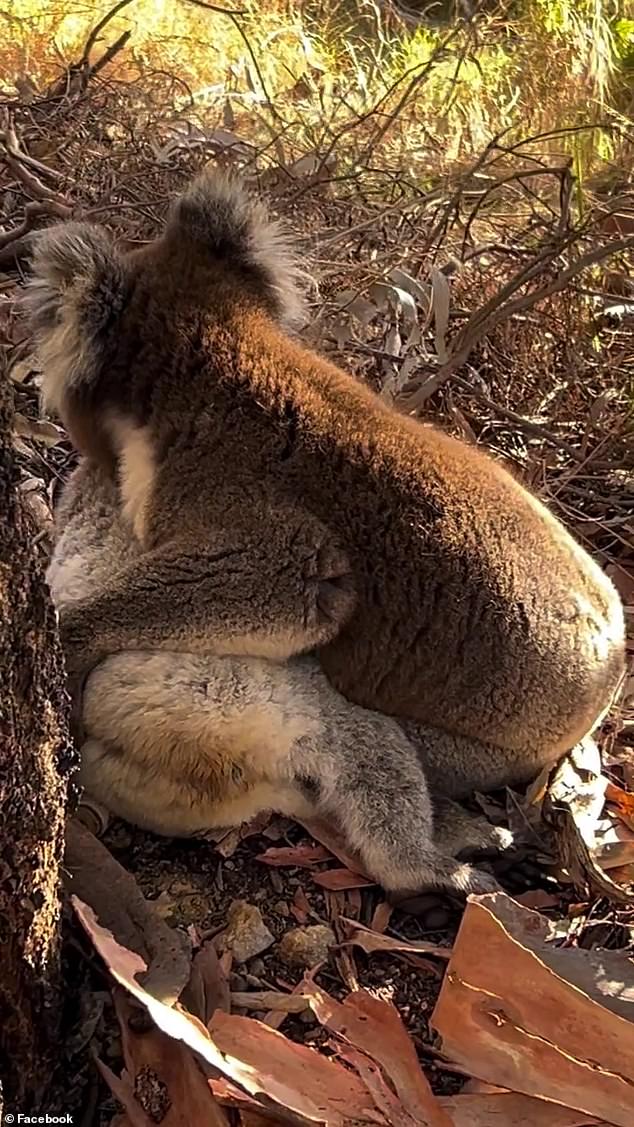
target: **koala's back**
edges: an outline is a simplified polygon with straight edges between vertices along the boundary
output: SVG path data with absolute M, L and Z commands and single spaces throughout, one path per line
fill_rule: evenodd
M 158 528 L 169 513 L 199 510 L 201 520 L 243 519 L 270 492 L 295 499 L 330 528 L 350 557 L 358 598 L 356 612 L 338 637 L 320 652 L 322 664 L 335 688 L 357 704 L 521 751 L 537 740 L 560 751 L 571 746 L 593 726 L 619 680 L 623 659 L 623 616 L 619 598 L 608 579 L 554 517 L 500 466 L 476 449 L 387 409 L 374 395 L 329 364 L 289 340 L 261 317 L 244 314 L 219 327 L 212 323 L 202 341 L 207 364 L 203 375 L 196 351 L 196 382 L 189 382 L 180 353 L 180 375 L 190 386 L 189 423 L 178 441 L 164 446 L 147 528 Z M 165 410 L 156 399 L 154 431 L 160 436 Z M 205 481 L 195 468 L 205 464 Z

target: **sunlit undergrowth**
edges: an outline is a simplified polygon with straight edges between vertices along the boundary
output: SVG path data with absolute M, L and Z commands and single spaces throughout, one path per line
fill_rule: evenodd
M 291 4 L 246 0 L 221 11 L 187 0 L 126 0 L 92 50 L 94 58 L 127 29 L 131 38 L 108 69 L 111 76 L 132 81 L 160 71 L 179 78 L 170 95 L 174 115 L 197 116 L 208 126 L 219 125 L 259 143 L 271 141 L 272 160 L 288 162 L 313 149 L 321 153 L 336 143 L 339 177 L 352 174 L 355 165 L 393 167 L 427 191 L 435 178 L 466 165 L 494 135 L 504 132 L 508 145 L 520 135 L 556 133 L 555 139 L 540 142 L 543 150 L 571 155 L 578 175 L 614 174 L 629 153 L 626 122 L 631 113 L 630 77 L 634 50 L 634 0 L 520 0 L 493 8 L 484 4 L 471 21 L 424 23 L 401 19 L 388 5 L 369 0 Z M 1 51 L 0 80 L 9 95 L 16 82 L 32 81 L 38 89 L 81 54 L 90 31 L 113 5 L 70 0 L 0 0 Z

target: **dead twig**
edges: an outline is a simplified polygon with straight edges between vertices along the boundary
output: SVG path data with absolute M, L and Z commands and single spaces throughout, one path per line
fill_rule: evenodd
M 90 66 L 86 79 L 93 77 L 99 73 L 105 66 L 109 64 L 112 60 L 126 45 L 132 34 L 130 30 L 125 30 L 119 37 L 105 52 L 95 63 Z
M 24 161 L 19 142 L 10 116 L 1 138 L 5 148 L 5 161 L 10 170 L 35 200 L 44 201 L 54 205 L 58 209 L 66 210 L 66 214 L 61 217 L 67 218 L 72 212 L 72 207 L 68 199 L 61 194 L 47 187 L 32 169 L 32 162 Z
M 8 154 L 28 166 L 36 172 L 49 177 L 53 179 L 60 180 L 64 178 L 62 173 L 35 159 L 21 149 L 13 124 L 10 119 L 2 137 Z
M 194 5 L 228 17 L 234 25 L 245 46 L 250 58 L 268 109 L 277 120 L 282 121 L 281 115 L 277 109 L 274 100 L 269 92 L 256 55 L 248 36 L 239 18 L 249 14 L 244 10 L 238 10 L 226 9 L 203 0 L 185 0 Z
M 133 2 L 133 0 L 119 0 L 119 2 L 112 7 L 92 29 L 87 38 L 78 67 L 91 73 L 94 73 L 94 68 L 90 63 L 90 55 L 95 44 L 101 33 L 111 21 L 122 10 Z M 131 32 L 125 32 L 124 34 L 128 39 Z M 119 39 L 124 38 L 121 35 Z
M 461 377 L 454 376 L 452 382 L 458 387 L 467 392 L 489 410 L 513 423 L 527 433 L 532 434 L 548 444 L 565 452 L 575 461 L 581 461 L 583 456 L 581 452 L 564 439 L 554 433 L 544 424 L 538 423 L 496 401 L 491 399 L 472 385 L 469 381 Z
M 303 994 L 284 994 L 273 991 L 259 991 L 245 992 L 231 992 L 230 997 L 232 1011 L 237 1008 L 255 1011 L 263 1011 L 298 1014 L 304 1012 L 309 1006 L 309 999 Z
M 587 268 L 615 255 L 634 248 L 634 235 L 596 248 L 582 255 L 561 272 L 549 283 L 505 303 L 503 295 L 509 291 L 514 292 L 536 272 L 537 266 L 521 272 L 496 294 L 489 302 L 474 313 L 461 333 L 449 360 L 415 392 L 408 397 L 402 395 L 397 403 L 409 413 L 420 408 L 469 358 L 475 346 L 497 326 L 514 316 L 531 308 L 548 297 L 565 289 L 570 280 Z M 559 251 L 547 254 L 548 261 L 553 259 Z
M 30 201 L 25 205 L 23 222 L 17 227 L 5 232 L 0 232 L 0 266 L 4 266 L 29 253 L 30 249 L 32 231 L 35 220 L 43 216 L 54 217 L 64 220 L 69 218 L 73 213 L 71 208 L 52 201 Z

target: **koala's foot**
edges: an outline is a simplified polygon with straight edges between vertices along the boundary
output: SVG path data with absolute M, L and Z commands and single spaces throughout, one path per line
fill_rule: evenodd
M 361 860 L 366 872 L 389 893 L 403 898 L 434 888 L 463 896 L 497 890 L 500 886 L 492 874 L 456 859 L 452 850 L 436 837 L 433 807 L 422 768 L 415 752 L 399 726 L 384 716 L 347 705 L 345 715 L 333 717 L 333 727 L 322 730 L 320 741 L 303 740 L 294 752 L 296 777 L 313 777 L 316 781 L 316 805 L 318 815 L 334 819 Z M 453 836 L 460 848 L 490 846 L 496 830 L 482 819 L 473 821 L 459 806 L 455 808 L 472 830 L 469 840 L 464 833 Z M 449 805 L 444 811 L 447 818 L 447 838 L 452 839 Z
M 372 859 L 370 872 L 382 885 L 393 904 L 412 898 L 426 890 L 435 889 L 464 898 L 471 893 L 481 894 L 500 890 L 501 886 L 493 874 L 485 870 L 460 861 L 442 852 L 429 843 L 411 851 L 407 859 L 383 858 L 381 864 L 376 857 Z

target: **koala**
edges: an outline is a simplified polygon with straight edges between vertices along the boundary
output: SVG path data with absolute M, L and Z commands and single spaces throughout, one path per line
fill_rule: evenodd
M 528 761 L 553 762 L 592 730 L 607 710 L 624 668 L 624 617 L 617 591 L 602 571 L 542 503 L 481 449 L 397 412 L 354 378 L 301 344 L 292 334 L 303 313 L 299 272 L 289 241 L 238 182 L 206 172 L 175 202 L 162 234 L 142 249 L 121 254 L 103 229 L 76 222 L 45 231 L 37 245 L 26 300 L 41 359 L 45 403 L 61 416 L 79 450 L 115 482 L 123 516 L 141 549 L 112 575 L 108 584 L 61 608 L 61 630 L 72 678 L 78 679 L 110 655 L 131 650 L 200 653 L 278 661 L 315 651 L 330 686 L 352 704 L 497 749 L 505 769 L 523 771 Z
M 418 749 L 393 719 L 349 703 L 331 687 L 314 655 L 295 657 L 284 663 L 261 657 L 136 650 L 109 655 L 87 678 L 82 700 L 85 739 L 81 749 L 80 781 L 90 796 L 109 811 L 154 832 L 171 836 L 190 836 L 245 822 L 266 809 L 301 818 L 320 816 L 334 821 L 361 859 L 364 868 L 395 897 L 433 885 L 460 894 L 494 889 L 498 884 L 490 874 L 451 855 L 507 847 L 512 836 L 439 796 L 433 803 L 427 786 L 421 749 L 434 744 L 439 759 L 452 754 L 452 738 L 432 730 L 420 732 Z M 58 536 L 47 579 L 56 605 L 62 612 L 98 589 L 107 589 L 115 573 L 142 551 L 120 508 L 117 485 L 100 470 L 84 461 L 68 480 L 56 518 Z

